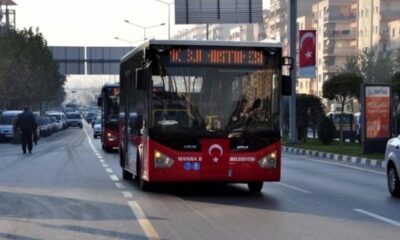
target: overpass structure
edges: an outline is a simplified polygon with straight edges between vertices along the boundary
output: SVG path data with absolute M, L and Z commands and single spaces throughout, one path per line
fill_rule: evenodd
M 53 55 L 54 60 L 59 63 L 59 73 L 67 75 L 119 75 L 119 67 L 120 59 L 133 48 L 131 47 L 89 47 L 79 46 L 75 47 L 71 46 L 48 46 Z

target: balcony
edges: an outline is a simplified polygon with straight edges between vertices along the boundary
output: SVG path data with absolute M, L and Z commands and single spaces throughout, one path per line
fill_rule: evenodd
M 327 39 L 355 39 L 356 37 L 356 32 L 349 30 L 336 30 L 334 31 L 326 31 L 324 34 L 324 38 Z
M 324 16 L 324 20 L 329 23 L 330 22 L 348 22 L 355 21 L 356 19 L 356 13 L 350 12 L 346 14 L 337 13 L 335 14 L 328 14 Z
M 390 10 L 384 10 L 382 11 L 381 12 L 381 20 L 388 21 L 398 19 L 399 16 L 399 12 L 398 11 Z
M 338 67 L 334 65 L 324 65 L 323 68 L 323 73 L 335 73 L 339 71 Z
M 349 56 L 355 54 L 356 54 L 356 48 L 352 47 L 345 47 L 341 48 L 334 48 L 324 49 L 323 53 L 324 57 L 327 56 L 334 56 L 338 57 L 343 56 Z

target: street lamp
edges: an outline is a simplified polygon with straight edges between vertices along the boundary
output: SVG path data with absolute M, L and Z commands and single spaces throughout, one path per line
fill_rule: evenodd
M 124 22 L 125 22 L 132 25 L 143 29 L 144 33 L 144 40 L 148 39 L 146 37 L 146 30 L 152 28 L 158 27 L 160 26 L 164 26 L 165 24 L 166 23 L 157 24 L 159 25 L 144 26 L 130 22 L 129 20 L 124 20 Z
M 124 42 L 131 44 L 129 45 L 132 46 L 133 44 L 133 42 L 123 39 L 120 38 L 116 36 L 115 35 L 114 39 L 117 40 Z
M 166 2 L 162 0 L 155 0 L 157 1 L 164 4 L 168 6 L 168 37 L 169 41 L 171 37 L 170 34 L 170 6 L 174 4 L 174 2 Z

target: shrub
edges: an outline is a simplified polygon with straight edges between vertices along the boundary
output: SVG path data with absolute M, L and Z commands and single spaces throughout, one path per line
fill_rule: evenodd
M 323 117 L 323 118 L 319 125 L 318 130 L 318 138 L 322 143 L 322 144 L 326 145 L 330 144 L 335 136 L 335 131 L 336 131 L 334 123 L 327 117 Z

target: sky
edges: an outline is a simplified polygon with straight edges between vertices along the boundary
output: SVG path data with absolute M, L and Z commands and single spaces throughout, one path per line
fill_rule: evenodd
M 160 39 L 168 39 L 168 6 L 155 0 L 14 0 L 18 5 L 13 7 L 16 11 L 16 27 L 19 29 L 31 27 L 36 28 L 43 34 L 50 46 L 129 46 L 130 43 L 115 39 L 115 37 L 132 42 L 133 47 L 137 42 L 143 39 L 143 29 L 124 22 L 125 19 L 142 26 L 150 26 L 159 25 L 165 22 L 165 26 L 147 29 L 146 32 L 148 38 L 153 37 Z M 171 15 L 171 36 L 180 30 L 190 27 L 187 25 L 174 25 L 174 5 L 170 7 Z M 269 6 L 269 0 L 263 0 L 264 9 Z M 166 2 L 173 2 L 173 0 L 163 0 Z

